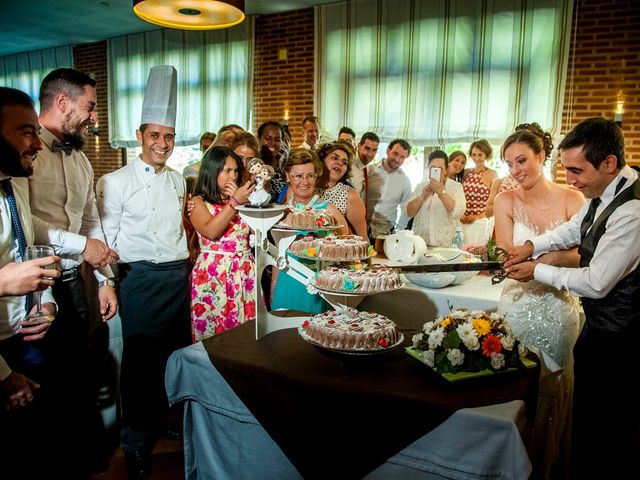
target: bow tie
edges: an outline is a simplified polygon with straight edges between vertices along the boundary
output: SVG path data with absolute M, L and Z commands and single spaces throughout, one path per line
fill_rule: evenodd
M 67 155 L 71 154 L 73 150 L 73 146 L 69 143 L 63 143 L 60 141 L 56 139 L 57 140 L 53 140 L 52 146 L 52 150 L 53 152 L 64 151 Z

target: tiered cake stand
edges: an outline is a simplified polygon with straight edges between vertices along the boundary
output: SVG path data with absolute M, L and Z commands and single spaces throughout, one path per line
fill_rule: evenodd
M 250 227 L 254 231 L 255 267 L 256 303 L 256 338 L 260 338 L 271 332 L 286 328 L 299 327 L 308 316 L 288 316 L 284 311 L 281 316 L 266 309 L 262 300 L 263 293 L 261 283 L 261 279 L 265 268 L 269 265 L 277 267 L 281 274 L 286 273 L 304 285 L 310 293 L 319 293 L 335 310 L 342 310 L 350 307 L 355 308 L 368 294 L 357 294 L 328 292 L 316 290 L 313 284 L 315 272 L 294 258 L 286 255 L 288 248 L 295 239 L 298 231 L 273 228 L 281 218 L 287 208 L 286 206 L 275 206 L 268 208 L 255 208 L 243 206 L 236 207 L 241 217 Z M 269 241 L 267 235 L 270 229 L 277 247 Z M 318 260 L 318 267 L 336 262 L 331 262 Z

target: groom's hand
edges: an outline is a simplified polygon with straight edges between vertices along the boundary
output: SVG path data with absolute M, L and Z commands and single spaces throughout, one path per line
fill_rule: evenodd
M 535 263 L 531 261 L 525 261 L 504 269 L 506 270 L 508 278 L 524 282 L 534 279 Z
M 514 246 L 507 248 L 509 255 L 509 259 L 503 264 L 508 273 L 508 268 L 520 263 L 529 261 L 532 254 L 534 250 L 534 247 L 531 241 L 527 240 L 524 245 L 518 246 Z

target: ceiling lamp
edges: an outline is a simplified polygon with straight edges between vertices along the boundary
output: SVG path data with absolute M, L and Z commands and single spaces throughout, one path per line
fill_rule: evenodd
M 207 30 L 228 28 L 240 23 L 245 19 L 244 8 L 244 0 L 227 0 L 223 1 L 213 0 L 133 0 L 134 13 L 143 20 L 150 23 L 170 28 L 190 30 Z

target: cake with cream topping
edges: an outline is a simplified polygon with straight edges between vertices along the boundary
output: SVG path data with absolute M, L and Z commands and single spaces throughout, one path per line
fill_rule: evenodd
M 336 221 L 334 217 L 325 210 L 317 210 L 309 208 L 305 209 L 301 209 L 295 208 L 285 215 L 279 226 L 281 226 L 298 230 L 309 231 L 318 230 L 324 228 L 336 226 Z
M 396 324 L 388 318 L 374 312 L 361 312 L 349 307 L 346 311 L 338 311 L 332 310 L 316 315 L 302 324 L 302 330 L 309 340 L 322 346 L 333 349 L 345 350 L 374 351 L 384 349 L 395 345 L 401 337 Z
M 336 292 L 367 293 L 383 292 L 397 289 L 402 285 L 397 272 L 390 268 L 377 266 L 369 267 L 349 265 L 350 266 L 331 266 L 323 269 L 317 273 L 315 280 L 315 285 L 317 289 Z
M 288 250 L 295 255 L 301 256 L 307 258 L 316 258 L 321 260 L 338 261 L 353 261 L 368 258 L 373 252 L 368 242 L 361 237 L 353 235 L 339 236 L 329 236 L 321 238 L 315 238 L 309 236 L 293 241 Z

